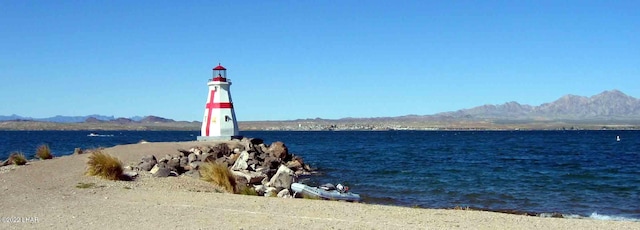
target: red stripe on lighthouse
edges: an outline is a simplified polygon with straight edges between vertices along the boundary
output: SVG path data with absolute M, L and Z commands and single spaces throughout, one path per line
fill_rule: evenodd
M 210 96 L 209 103 L 206 104 L 206 108 L 208 109 L 207 123 L 206 125 L 205 136 L 209 136 L 210 131 L 210 127 L 212 111 L 214 102 L 214 96 L 216 91 L 215 90 L 211 90 L 210 92 Z
M 206 124 L 205 136 L 209 136 L 210 131 L 211 117 L 213 108 L 214 109 L 228 109 L 233 108 L 233 104 L 229 102 L 217 103 L 214 102 L 215 90 L 211 90 L 210 92 L 210 96 L 209 101 L 206 105 L 206 108 L 208 112 Z

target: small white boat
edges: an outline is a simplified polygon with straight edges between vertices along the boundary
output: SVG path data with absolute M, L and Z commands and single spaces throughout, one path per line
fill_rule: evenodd
M 111 137 L 114 135 L 110 134 L 106 135 L 94 133 L 91 133 L 86 136 L 93 137 Z
M 324 199 L 337 200 L 341 200 L 355 202 L 359 202 L 361 199 L 359 194 L 352 193 L 347 191 L 349 189 L 341 189 L 340 190 L 341 185 L 336 186 L 340 189 L 325 188 L 315 187 L 311 187 L 304 184 L 298 183 L 293 183 L 290 188 L 296 193 L 298 193 L 312 197 L 316 197 Z

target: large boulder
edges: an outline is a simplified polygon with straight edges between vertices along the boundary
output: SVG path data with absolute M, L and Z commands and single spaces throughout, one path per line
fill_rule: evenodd
M 261 182 L 266 176 L 266 175 L 259 173 L 255 172 L 243 171 L 231 171 L 233 175 L 237 178 L 237 177 L 241 177 L 245 178 L 248 184 L 257 184 Z
M 303 165 L 300 161 L 292 160 L 294 161 L 290 161 L 286 163 L 286 166 L 291 169 L 297 171 L 297 170 L 302 168 L 303 166 Z
M 159 168 L 159 170 L 158 170 L 154 173 L 153 174 L 154 177 L 167 177 L 171 175 L 172 175 L 172 171 L 168 168 Z
M 267 153 L 268 155 L 268 147 L 263 143 L 259 145 L 258 146 L 256 149 L 258 153 L 263 154 Z
M 184 169 L 189 164 L 188 157 L 184 156 L 179 158 L 180 166 L 179 164 L 180 168 Z
M 232 173 L 232 175 L 233 175 L 236 182 L 236 185 L 240 185 L 237 187 L 235 188 L 246 186 L 250 183 L 248 181 L 244 176 L 240 176 Z
M 253 138 L 248 141 L 253 145 L 259 145 L 264 143 L 264 140 L 259 138 Z
M 251 144 L 251 139 L 246 137 L 243 138 L 243 139 L 238 142 L 238 146 L 242 146 L 240 148 L 244 150 L 250 150 Z
M 277 189 L 279 188 L 271 187 L 266 187 L 265 191 L 264 192 L 263 196 L 268 197 L 276 197 L 279 190 Z
M 273 143 L 269 146 L 268 151 L 270 155 L 279 159 L 284 159 L 288 154 L 288 149 L 283 142 L 278 141 Z
M 281 191 L 277 193 L 277 197 L 282 198 L 292 198 L 292 194 L 291 196 L 289 189 L 285 189 L 281 190 Z
M 179 155 L 183 156 L 187 156 L 192 153 L 191 151 L 182 149 L 178 149 L 178 150 L 181 154 Z
M 197 155 L 201 155 L 203 152 L 200 148 L 196 147 L 192 147 L 189 151 L 189 152 L 194 153 Z
M 198 157 L 199 160 L 203 162 L 212 162 L 217 161 L 215 160 L 219 158 L 217 158 L 213 155 L 209 153 L 203 153 L 202 155 Z
M 246 170 L 248 167 L 249 154 L 247 151 L 243 151 L 236 160 L 233 165 L 231 169 L 232 170 L 238 171 L 242 170 Z
M 257 195 L 264 195 L 267 189 L 267 187 L 261 184 L 257 185 L 255 185 L 253 186 L 254 190 L 259 194 Z
M 291 185 L 293 182 L 294 176 L 294 172 L 290 169 L 284 165 L 280 165 L 280 166 L 276 172 L 271 178 L 269 181 L 268 186 L 272 187 L 289 189 Z
M 157 159 L 156 159 L 155 155 L 146 155 L 142 157 L 141 162 L 150 162 L 157 163 Z
M 200 166 L 203 163 L 199 161 L 195 161 L 197 162 L 193 162 L 189 163 L 188 167 L 190 171 L 191 170 L 198 170 Z
M 254 152 L 249 152 L 249 157 L 247 161 L 247 163 L 250 167 L 251 165 L 254 171 L 255 170 L 255 166 L 260 164 L 260 160 L 257 157 L 256 153 Z
M 148 171 L 152 169 L 157 163 L 158 162 L 154 155 L 146 155 L 140 160 L 142 161 L 138 164 L 138 168 L 141 170 Z
M 196 155 L 199 155 L 207 153 L 211 153 L 212 151 L 212 147 L 208 145 L 204 146 L 199 147 L 201 151 L 200 152 L 200 153 Z
M 194 153 L 192 153 L 187 156 L 188 162 L 189 163 L 193 162 L 198 160 L 198 156 Z
M 262 166 L 268 168 L 275 169 L 280 165 L 281 161 L 281 159 L 271 156 L 267 156 L 262 163 L 261 167 Z
M 210 153 L 218 158 L 222 157 L 223 156 L 230 156 L 233 151 L 232 151 L 226 143 L 221 143 L 217 145 L 212 147 Z
M 231 164 L 228 162 L 232 161 L 226 157 L 222 157 L 222 158 L 215 159 L 214 161 L 215 163 L 223 165 L 225 167 L 227 167 Z
M 242 150 L 239 148 L 234 148 L 233 151 L 232 155 L 233 154 L 239 154 L 244 150 Z
M 265 142 L 261 139 L 257 138 L 252 138 L 254 139 L 251 139 L 249 144 L 249 148 L 248 150 L 253 152 L 257 152 L 258 151 L 258 147 L 259 145 L 264 143 Z
M 167 163 L 168 168 L 172 171 L 179 171 L 180 167 L 180 159 L 178 158 L 171 158 Z

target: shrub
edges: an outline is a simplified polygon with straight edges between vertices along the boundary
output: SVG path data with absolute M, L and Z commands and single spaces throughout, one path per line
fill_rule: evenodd
M 238 194 L 245 195 L 249 195 L 256 196 L 258 195 L 257 191 L 253 188 L 248 186 L 243 186 L 239 189 Z
M 9 158 L 9 162 L 10 162 L 16 165 L 25 165 L 27 162 L 26 157 L 20 152 L 15 152 L 11 154 Z
M 123 171 L 122 162 L 115 157 L 109 155 L 98 150 L 98 151 L 93 152 L 91 156 L 89 156 L 88 167 L 86 174 L 92 176 L 98 176 L 105 179 L 114 180 L 118 180 L 122 178 Z
M 214 162 L 206 162 L 201 165 L 199 170 L 201 175 L 201 179 L 208 182 L 221 187 L 225 190 L 230 193 L 236 193 L 236 181 L 231 172 L 228 168 L 221 164 Z
M 53 158 L 53 154 L 52 156 L 51 151 L 48 145 L 44 144 L 38 147 L 36 151 L 36 155 L 39 159 L 44 160 L 51 159 Z

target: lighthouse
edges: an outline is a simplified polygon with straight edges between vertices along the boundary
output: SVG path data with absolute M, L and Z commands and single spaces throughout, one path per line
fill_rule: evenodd
M 201 129 L 201 136 L 196 137 L 198 141 L 221 140 L 228 140 L 240 137 L 231 96 L 230 89 L 231 82 L 227 79 L 226 68 L 220 65 L 220 64 L 213 69 L 213 77 L 208 82 L 208 91 L 207 100 L 205 106 L 204 116 Z

